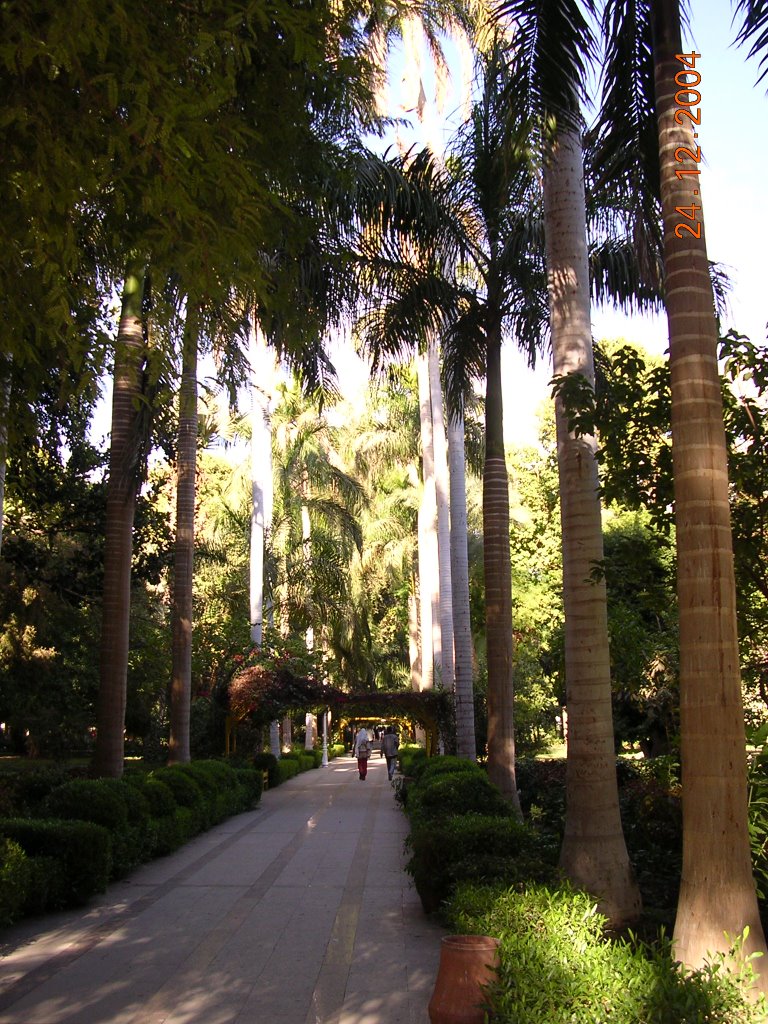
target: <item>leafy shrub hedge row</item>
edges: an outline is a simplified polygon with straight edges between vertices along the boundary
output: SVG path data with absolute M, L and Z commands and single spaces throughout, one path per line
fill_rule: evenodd
M 172 852 L 196 834 L 231 815 L 250 809 L 261 799 L 262 772 L 253 768 L 236 768 L 224 762 L 210 760 L 159 768 L 149 774 L 128 771 L 123 779 L 70 778 L 64 782 L 60 773 L 28 773 L 32 777 L 20 785 L 16 817 L 0 818 L 0 925 L 25 915 L 84 904 L 95 894 L 104 891 L 110 880 L 120 878 L 144 861 Z M 18 815 L 27 810 L 29 818 Z
M 536 832 L 514 818 L 512 808 L 477 763 L 449 755 L 427 759 L 416 755 L 410 766 L 410 779 L 405 785 L 403 802 L 410 820 L 410 833 L 406 843 L 411 855 L 406 868 L 412 876 L 425 913 L 438 911 L 461 881 L 503 879 L 509 881 L 531 877 L 542 879 L 553 877 L 558 849 Z

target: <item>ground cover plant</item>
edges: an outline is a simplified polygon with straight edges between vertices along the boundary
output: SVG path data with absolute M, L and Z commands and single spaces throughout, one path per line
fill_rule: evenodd
M 687 972 L 672 958 L 669 940 L 662 938 L 651 946 L 628 939 L 605 939 L 606 920 L 597 913 L 593 899 L 566 886 L 527 885 L 510 887 L 466 883 L 458 887 L 446 908 L 447 920 L 458 933 L 490 934 L 500 938 L 500 965 L 497 981 L 486 989 L 487 1006 L 496 1024 L 518 1024 L 523 1020 L 546 1024 L 573 1024 L 577 1022 L 629 1024 L 746 1024 L 764 1019 L 765 1009 L 746 1000 L 738 977 L 725 970 L 718 959 L 698 971 Z

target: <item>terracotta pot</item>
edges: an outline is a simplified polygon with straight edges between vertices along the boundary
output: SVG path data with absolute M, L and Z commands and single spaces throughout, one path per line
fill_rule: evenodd
M 484 999 L 483 986 L 495 979 L 499 960 L 498 948 L 500 940 L 488 936 L 466 935 L 453 935 L 442 938 L 439 968 L 434 989 L 428 1008 L 430 1024 L 484 1024 L 485 1014 L 482 1005 Z

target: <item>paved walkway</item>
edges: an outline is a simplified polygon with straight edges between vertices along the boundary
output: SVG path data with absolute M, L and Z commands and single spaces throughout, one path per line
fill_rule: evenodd
M 407 820 L 394 800 L 383 760 L 373 754 L 366 782 L 360 781 L 352 758 L 335 759 L 328 768 L 310 771 L 263 795 L 259 808 L 222 823 L 173 854 L 144 866 L 81 911 L 47 916 L 0 931 L 0 1024 L 428 1024 L 427 1006 L 437 973 L 441 928 L 423 916 L 415 890 L 403 869 Z

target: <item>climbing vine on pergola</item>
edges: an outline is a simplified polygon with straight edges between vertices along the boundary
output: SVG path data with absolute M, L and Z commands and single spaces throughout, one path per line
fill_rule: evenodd
M 380 718 L 401 716 L 410 718 L 424 729 L 427 739 L 427 753 L 436 752 L 438 735 L 449 733 L 453 726 L 454 704 L 452 695 L 442 690 L 385 692 L 381 691 L 348 692 L 306 677 L 301 677 L 284 668 L 275 670 L 256 665 L 245 668 L 232 678 L 227 689 L 228 709 L 228 734 L 232 725 L 249 717 L 256 726 L 262 726 L 293 712 L 321 712 L 325 707 L 338 715 L 353 716 L 371 715 Z

